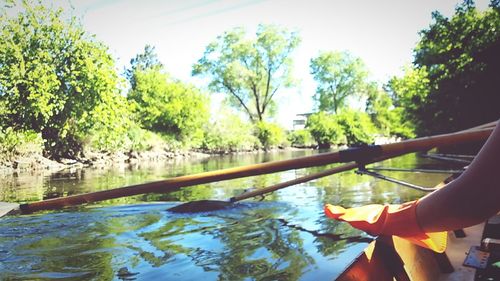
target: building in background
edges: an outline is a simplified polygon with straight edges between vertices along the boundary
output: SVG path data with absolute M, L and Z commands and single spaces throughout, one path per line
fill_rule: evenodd
M 307 121 L 307 118 L 313 113 L 304 113 L 300 114 L 297 114 L 295 119 L 293 121 L 293 125 L 292 129 L 293 131 L 297 130 L 304 129 Z

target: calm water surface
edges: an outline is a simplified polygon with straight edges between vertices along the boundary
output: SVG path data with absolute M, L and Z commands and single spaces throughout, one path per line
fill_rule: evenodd
M 152 194 L 111 200 L 92 205 L 59 211 L 0 218 L 0 280 L 284 280 L 333 280 L 363 249 L 373 238 L 345 224 L 326 219 L 322 211 L 324 203 L 355 206 L 371 203 L 398 203 L 422 197 L 424 193 L 366 176 L 360 176 L 351 171 L 287 188 L 261 198 L 241 202 L 226 210 L 188 215 L 173 214 L 165 210 L 182 202 L 204 199 L 226 199 L 241 193 L 246 189 L 263 187 L 325 169 L 319 167 L 190 187 L 170 194 Z M 0 201 L 25 202 L 107 189 L 181 175 L 268 161 L 285 159 L 317 153 L 312 151 L 287 151 L 281 152 L 214 157 L 173 163 L 156 163 L 100 169 L 66 170 L 58 173 L 1 175 Z M 376 164 L 376 166 L 407 168 L 455 168 L 411 155 Z M 398 172 L 382 172 L 386 175 L 424 186 L 434 186 L 448 175 Z

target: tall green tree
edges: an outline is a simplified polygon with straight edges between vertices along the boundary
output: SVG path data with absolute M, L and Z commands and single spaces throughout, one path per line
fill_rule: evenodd
M 499 1 L 492 1 L 489 9 L 482 12 L 477 9 L 473 1 L 466 0 L 456 8 L 455 14 L 451 18 L 447 18 L 437 12 L 432 13 L 433 21 L 429 28 L 421 31 L 421 38 L 414 51 L 415 55 L 414 65 L 417 70 L 427 72 L 428 85 L 427 94 L 424 100 L 413 104 L 406 102 L 406 106 L 415 106 L 410 112 L 415 120 L 419 120 L 418 134 L 433 134 L 463 129 L 500 118 L 500 78 L 500 7 Z M 401 94 L 400 84 L 395 86 L 394 91 L 398 97 L 405 96 L 404 92 L 420 92 L 413 97 L 418 97 L 422 92 L 403 85 Z M 403 81 L 409 78 L 404 76 Z
M 423 127 L 421 115 L 422 117 L 427 103 L 431 85 L 428 72 L 426 67 L 416 67 L 408 65 L 404 67 L 403 77 L 394 77 L 389 80 L 385 88 L 390 93 L 395 107 L 405 109 L 401 111 L 401 118 L 415 127 L 414 130 Z
M 27 1 L 14 8 L 23 10 L 12 17 L 8 7 L 1 12 L 0 19 L 0 113 L 0 126 L 11 127 L 17 130 L 33 130 L 41 133 L 45 141 L 46 151 L 54 157 L 71 156 L 79 150 L 78 134 L 83 134 L 90 129 L 91 123 L 85 121 L 94 108 L 109 96 L 116 95 L 118 77 L 116 73 L 113 60 L 104 45 L 96 41 L 84 31 L 79 22 L 74 17 L 64 21 L 63 10 L 51 10 L 40 5 L 34 5 Z
M 173 136 L 178 140 L 185 141 L 196 139 L 201 141 L 202 131 L 202 127 L 208 120 L 208 98 L 200 90 L 193 86 L 172 78 L 166 73 L 163 66 L 158 60 L 153 48 L 147 45 L 143 54 L 137 54 L 136 58 L 131 60 L 131 68 L 127 71 L 130 75 L 131 88 L 128 94 L 128 99 L 133 101 L 133 109 L 137 115 L 137 120 L 147 129 Z
M 376 129 L 369 116 L 366 112 L 350 109 L 344 109 L 340 113 L 333 115 L 337 123 L 342 127 L 346 140 L 346 144 L 350 146 L 354 145 L 358 145 L 367 144 L 373 143 Z
M 309 116 L 307 120 L 306 127 L 320 148 L 329 148 L 331 144 L 345 144 L 347 141 L 343 128 L 338 122 L 334 115 L 326 113 L 325 111 L 320 111 Z
M 415 136 L 414 132 L 415 128 L 414 123 L 403 118 L 407 109 L 395 106 L 393 100 L 389 94 L 385 91 L 376 87 L 369 92 L 367 101 L 366 110 L 373 123 L 384 136 L 393 136 L 404 137 L 406 138 Z
M 291 86 L 293 81 L 291 74 L 292 62 L 290 55 L 298 45 L 300 41 L 298 34 L 272 25 L 259 25 L 256 34 L 256 38 L 247 38 L 245 31 L 241 28 L 237 28 L 218 36 L 216 40 L 208 45 L 202 58 L 193 67 L 193 75 L 203 75 L 210 78 L 209 86 L 212 91 L 226 93 L 231 105 L 243 111 L 249 118 L 253 122 L 261 121 L 272 113 L 276 107 L 275 98 L 280 89 Z
M 131 87 L 134 88 L 136 87 L 136 79 L 134 74 L 138 72 L 138 71 L 142 71 L 152 69 L 163 70 L 164 66 L 159 60 L 155 50 L 155 47 L 150 45 L 146 45 L 143 52 L 138 54 L 130 60 L 130 68 L 125 70 L 125 76 L 130 83 Z
M 337 113 L 341 108 L 345 106 L 348 98 L 362 95 L 365 91 L 366 87 L 366 80 L 368 73 L 362 60 L 353 56 L 346 52 L 321 52 L 318 57 L 311 59 L 310 64 L 311 73 L 318 84 L 314 98 L 318 104 L 320 110 L 333 113 Z

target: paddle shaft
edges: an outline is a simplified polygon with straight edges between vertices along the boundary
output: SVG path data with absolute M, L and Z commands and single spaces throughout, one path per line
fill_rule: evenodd
M 174 191 L 184 187 L 251 176 L 273 173 L 288 170 L 319 166 L 335 163 L 356 161 L 357 162 L 366 162 L 372 159 L 389 155 L 395 156 L 413 152 L 427 150 L 437 146 L 441 146 L 486 140 L 494 128 L 487 128 L 478 130 L 466 131 L 408 140 L 396 143 L 377 146 L 370 146 L 314 155 L 292 159 L 257 164 L 177 177 L 164 180 L 107 190 L 52 199 L 20 205 L 21 212 L 32 212 L 41 210 L 56 209 L 69 206 L 147 193 L 161 193 Z
M 274 185 L 243 193 L 237 196 L 230 198 L 229 202 L 235 202 L 258 196 L 266 194 L 284 188 L 317 179 L 350 170 L 362 167 L 364 165 L 373 163 L 399 156 L 400 154 L 396 155 L 389 155 L 382 157 L 377 158 L 361 163 L 356 162 L 352 162 L 342 165 L 320 172 L 308 175 L 284 182 L 279 183 Z
M 266 194 L 284 188 L 306 182 L 316 179 L 332 175 L 338 173 L 358 168 L 361 165 L 355 162 L 351 162 L 346 164 L 329 169 L 324 171 L 301 177 L 288 181 L 279 183 L 268 187 L 262 188 L 244 193 L 234 197 L 230 198 L 230 202 L 235 202 L 254 197 Z

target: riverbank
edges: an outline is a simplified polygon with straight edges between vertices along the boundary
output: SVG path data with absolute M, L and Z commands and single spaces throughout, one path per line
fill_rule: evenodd
M 0 172 L 5 173 L 11 173 L 15 172 L 43 170 L 56 171 L 68 168 L 80 168 L 93 166 L 97 167 L 110 166 L 118 164 L 129 163 L 131 164 L 146 161 L 163 161 L 188 158 L 205 157 L 209 155 L 198 152 L 188 151 L 178 151 L 174 152 L 164 151 L 150 151 L 138 152 L 132 151 L 128 153 L 118 152 L 114 153 L 108 152 L 87 152 L 83 157 L 72 159 L 62 158 L 56 161 L 45 157 L 39 154 L 33 154 L 14 156 L 9 159 L 3 158 L 0 162 Z
M 258 148 L 242 150 L 204 150 L 200 149 L 182 150 L 178 149 L 173 151 L 160 148 L 145 151 L 111 152 L 85 151 L 82 156 L 71 159 L 64 158 L 56 160 L 44 157 L 40 152 L 31 151 L 8 157 L 0 155 L 0 173 L 10 173 L 26 171 L 46 170 L 51 171 L 57 171 L 68 168 L 101 167 L 126 164 L 134 164 L 143 162 L 168 161 L 196 159 L 219 155 L 254 154 L 254 153 L 267 152 L 290 150 L 314 150 L 319 148 L 315 146 L 292 147 L 290 146 L 280 146 L 270 149 L 266 149 Z M 375 139 L 375 144 L 384 144 L 399 141 L 400 139 L 393 137 L 387 137 L 377 136 Z M 330 149 L 343 149 L 348 148 L 344 145 L 339 146 L 331 146 Z
M 0 173 L 5 174 L 20 172 L 39 171 L 48 171 L 55 172 L 69 168 L 104 167 L 127 164 L 137 164 L 145 162 L 159 162 L 198 159 L 221 155 L 252 154 L 266 152 L 292 150 L 310 150 L 315 148 L 306 147 L 304 148 L 284 147 L 281 147 L 268 150 L 257 149 L 238 151 L 215 151 L 193 150 L 185 150 L 171 151 L 161 150 L 141 151 L 119 152 L 87 152 L 81 157 L 70 159 L 64 158 L 57 160 L 47 158 L 37 153 L 26 154 L 1 158 L 0 163 Z

